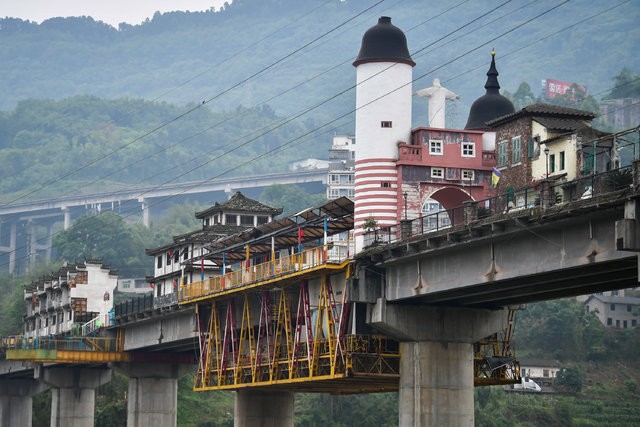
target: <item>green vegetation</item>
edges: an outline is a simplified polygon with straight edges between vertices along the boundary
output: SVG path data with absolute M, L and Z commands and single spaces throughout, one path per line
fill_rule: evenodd
M 268 107 L 249 109 L 239 108 L 230 112 L 214 113 L 205 107 L 186 106 L 182 108 L 162 103 L 128 99 L 106 100 L 88 96 L 78 96 L 58 101 L 22 101 L 14 110 L 0 114 L 0 163 L 5 166 L 0 170 L 0 201 L 46 198 L 75 194 L 103 193 L 143 185 L 151 187 L 162 183 L 204 180 L 241 174 L 258 174 L 286 170 L 288 163 L 308 157 L 326 157 L 330 138 L 322 138 L 322 145 L 311 136 L 296 141 L 296 150 L 279 150 L 273 154 L 268 153 L 307 132 L 314 122 L 308 121 L 303 124 L 290 123 L 278 128 L 276 132 L 266 133 L 280 118 Z M 170 121 L 193 107 L 194 112 L 175 122 Z

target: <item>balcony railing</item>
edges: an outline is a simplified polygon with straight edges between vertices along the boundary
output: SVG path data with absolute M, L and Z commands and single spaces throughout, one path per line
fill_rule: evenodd
M 323 266 L 327 264 L 339 264 L 347 259 L 347 251 L 338 252 L 329 250 L 322 245 L 305 251 L 264 263 L 253 265 L 219 276 L 213 277 L 181 287 L 179 291 L 179 300 L 183 302 L 225 291 L 276 278 L 295 273 L 301 272 Z

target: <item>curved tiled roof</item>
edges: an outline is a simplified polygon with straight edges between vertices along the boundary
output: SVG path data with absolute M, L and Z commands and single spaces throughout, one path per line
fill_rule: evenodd
M 564 116 L 565 119 L 580 120 L 585 120 L 592 121 L 597 115 L 589 111 L 554 105 L 543 103 L 537 103 L 525 107 L 514 113 L 501 116 L 487 122 L 488 125 L 492 127 L 508 122 L 521 117 L 529 116 L 536 117 L 536 121 L 541 117 L 549 116 L 559 120 L 559 116 Z
M 236 212 L 244 212 L 269 214 L 274 216 L 282 213 L 283 209 L 281 208 L 274 208 L 259 202 L 253 199 L 248 198 L 240 192 L 236 192 L 230 199 L 222 203 L 217 202 L 211 207 L 205 210 L 195 213 L 196 218 L 201 219 L 214 213 L 223 211 Z

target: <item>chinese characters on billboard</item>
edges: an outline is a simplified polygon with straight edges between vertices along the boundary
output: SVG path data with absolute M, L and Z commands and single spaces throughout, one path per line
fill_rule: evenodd
M 544 79 L 541 83 L 543 93 L 546 99 L 552 99 L 556 95 L 564 95 L 568 89 L 572 86 L 573 83 L 566 82 L 550 79 Z M 586 87 L 579 85 L 580 89 L 584 90 L 586 94 Z

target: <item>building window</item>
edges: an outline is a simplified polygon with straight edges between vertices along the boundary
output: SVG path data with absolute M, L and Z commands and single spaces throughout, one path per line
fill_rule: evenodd
M 226 214 L 226 225 L 237 225 L 237 216 L 233 214 Z
M 205 218 L 204 223 L 205 226 L 209 226 L 210 224 L 210 220 L 209 218 Z
M 626 329 L 627 329 L 628 326 L 627 321 L 628 320 L 624 320 L 623 323 L 623 328 Z
M 549 169 L 550 173 L 554 173 L 555 171 L 555 154 L 551 154 L 549 157 Z
M 333 184 L 339 184 L 340 180 L 340 176 L 336 174 L 331 174 L 330 177 L 330 183 Z
M 475 157 L 475 144 L 472 142 L 463 142 L 462 145 L 462 156 L 465 157 Z
M 349 184 L 353 184 L 355 180 L 355 176 L 353 174 L 349 174 L 348 176 L 347 174 L 347 183 Z
M 434 178 L 443 178 L 444 176 L 444 168 L 440 168 L 432 167 L 431 170 L 431 177 Z
M 157 268 L 162 268 L 163 264 L 162 255 L 158 255 L 160 256 L 157 256 Z
M 188 251 L 189 253 L 188 247 L 185 247 L 183 250 L 183 260 L 185 260 L 185 262 L 188 258 Z
M 180 259 L 179 260 L 180 252 L 178 248 L 176 251 L 175 249 L 174 256 L 174 263 L 179 263 Z
M 253 226 L 254 224 L 254 218 L 253 216 L 243 215 L 241 216 L 240 217 L 241 225 L 246 226 Z
M 543 377 L 549 377 L 549 370 L 547 369 L 543 369 Z
M 632 319 L 631 322 L 632 327 L 637 327 L 637 321 L 636 319 Z
M 166 264 L 167 266 L 171 265 L 172 255 L 173 254 L 168 252 L 166 255 Z
M 620 321 L 618 318 L 616 321 L 616 328 L 620 328 Z
M 607 318 L 607 326 L 612 326 L 612 318 L 608 317 L 610 318 Z
M 392 121 L 381 121 L 381 127 L 384 128 L 392 128 Z
M 559 170 L 564 170 L 565 168 L 565 153 L 566 152 L 562 151 L 559 154 Z
M 467 170 L 463 169 L 461 175 L 463 181 L 473 181 L 474 179 L 474 170 Z
M 382 188 L 389 188 L 391 187 L 391 183 L 389 182 L 382 182 L 381 185 Z
M 613 311 L 615 311 L 615 304 L 611 304 L 610 306 L 610 310 Z
M 330 188 L 329 193 L 329 197 L 332 198 L 338 198 L 340 195 L 339 189 L 335 188 Z
M 429 140 L 429 153 L 432 155 L 443 155 L 443 142 L 440 140 Z
M 519 136 L 512 139 L 512 164 L 517 164 L 521 163 L 521 137 Z
M 498 161 L 497 163 L 498 167 L 505 167 L 507 164 L 507 141 L 502 141 L 498 143 Z
M 632 307 L 631 305 L 627 305 L 627 312 L 631 312 L 632 311 Z
M 259 225 L 266 224 L 268 221 L 268 216 L 258 216 L 257 219 L 257 224 Z

